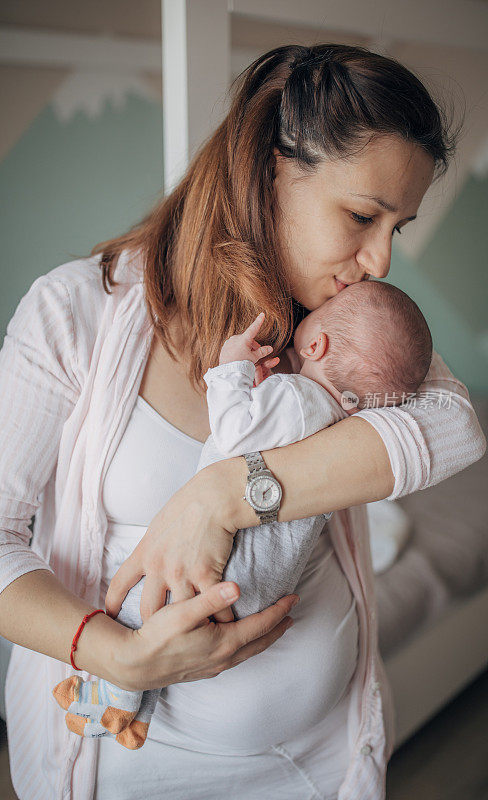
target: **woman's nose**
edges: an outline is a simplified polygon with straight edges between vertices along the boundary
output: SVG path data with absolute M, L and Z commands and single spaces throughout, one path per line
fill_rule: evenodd
M 374 243 L 370 243 L 367 247 L 363 247 L 357 254 L 356 259 L 363 271 L 375 278 L 380 279 L 385 278 L 388 274 L 391 263 L 391 258 L 392 240 L 387 243 L 383 241 L 378 241 Z

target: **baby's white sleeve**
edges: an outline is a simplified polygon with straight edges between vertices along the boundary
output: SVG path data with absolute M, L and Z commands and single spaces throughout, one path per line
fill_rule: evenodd
M 310 379 L 294 374 L 277 374 L 269 376 L 256 387 L 252 386 L 256 368 L 250 360 L 243 360 L 217 366 L 207 371 L 203 377 L 207 384 L 207 401 L 211 431 L 216 447 L 227 458 L 258 450 L 264 450 L 293 443 L 340 419 L 345 415 L 340 407 L 323 388 Z

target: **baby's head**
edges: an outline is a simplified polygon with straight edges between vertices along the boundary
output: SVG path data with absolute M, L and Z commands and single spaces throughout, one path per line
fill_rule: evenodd
M 326 386 L 329 380 L 340 394 L 350 392 L 357 396 L 359 409 L 373 405 L 371 398 L 376 398 L 375 406 L 396 405 L 402 401 L 402 393 L 416 392 L 428 371 L 432 356 L 432 338 L 426 321 L 419 308 L 409 296 L 393 285 L 377 281 L 363 281 L 351 285 L 306 316 L 297 328 L 294 339 L 294 348 L 303 366 L 300 373 Z

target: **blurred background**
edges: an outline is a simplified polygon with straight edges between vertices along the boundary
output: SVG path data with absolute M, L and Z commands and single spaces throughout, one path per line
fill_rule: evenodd
M 88 254 L 95 243 L 125 231 L 177 182 L 193 152 L 227 112 L 226 92 L 232 80 L 257 56 L 278 45 L 296 43 L 309 45 L 327 41 L 361 45 L 399 60 L 420 77 L 440 104 L 466 119 L 456 156 L 446 176 L 428 190 L 415 222 L 394 239 L 390 281 L 406 291 L 420 306 L 430 326 L 435 346 L 457 378 L 466 383 L 483 427 L 487 432 L 488 360 L 488 0 L 300 0 L 119 0 L 87 0 L 77 3 L 54 0 L 3 0 L 0 9 L 0 84 L 2 92 L 2 123 L 0 127 L 0 233 L 3 250 L 0 301 L 0 341 L 19 301 L 36 277 L 67 261 Z M 443 484 L 393 504 L 368 507 L 376 530 L 385 534 L 372 542 L 380 616 L 380 644 L 396 694 L 399 736 L 389 775 L 391 799 L 409 797 L 488 799 L 485 726 L 488 722 L 488 546 L 487 457 Z M 0 796 L 9 795 L 6 747 L 0 752 Z M 10 648 L 0 648 L 0 676 L 5 674 Z M 460 755 L 460 731 L 466 748 Z

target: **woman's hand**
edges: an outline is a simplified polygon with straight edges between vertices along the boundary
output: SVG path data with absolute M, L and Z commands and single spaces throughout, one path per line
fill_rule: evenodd
M 298 599 L 297 595 L 288 595 L 269 608 L 238 621 L 226 624 L 211 622 L 209 618 L 217 615 L 239 598 L 239 588 L 235 582 L 226 582 L 214 586 L 191 599 L 166 606 L 155 613 L 137 630 L 127 629 L 122 647 L 118 648 L 116 672 L 120 675 L 116 682 L 121 688 L 133 691 L 159 688 L 175 683 L 213 677 L 264 650 L 277 640 L 293 623 L 292 618 L 286 616 Z
M 114 575 L 108 589 L 105 600 L 105 607 L 108 614 L 116 619 L 126 594 L 142 577 L 146 575 L 141 598 L 140 611 L 143 622 L 165 605 L 167 591 L 171 591 L 171 600 L 176 603 L 192 597 L 198 592 L 203 592 L 220 581 L 232 549 L 234 535 L 238 529 L 228 527 L 231 516 L 226 504 L 227 493 L 217 466 L 212 464 L 201 470 L 176 492 L 151 522 L 146 533 L 134 550 Z M 216 613 L 217 622 L 228 622 L 234 619 L 231 608 L 226 608 Z M 246 467 L 244 459 L 242 483 L 244 488 Z

